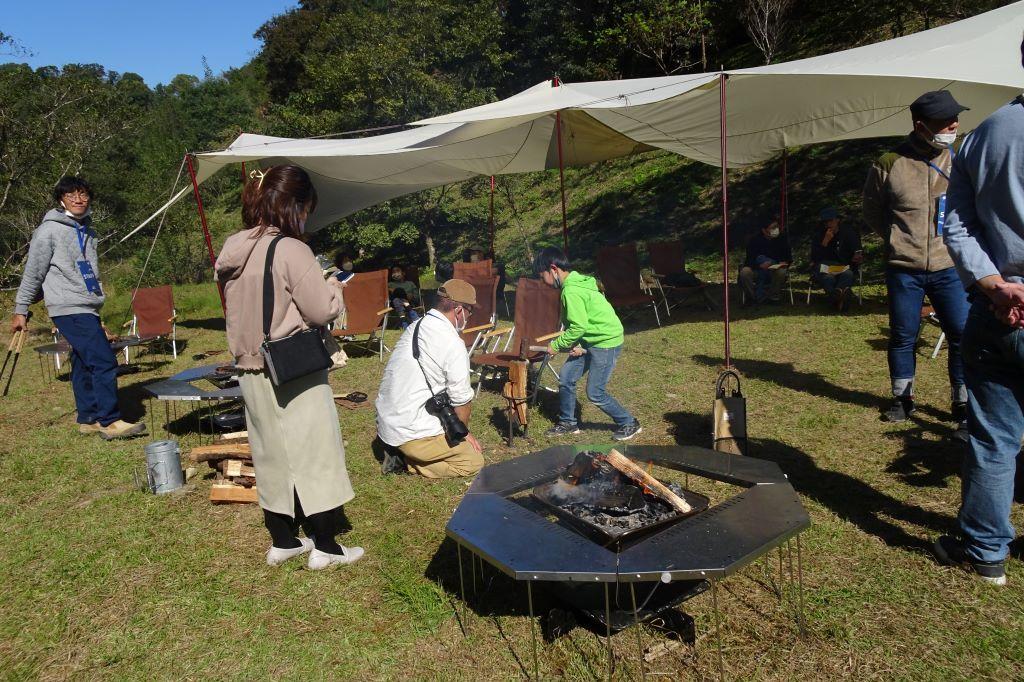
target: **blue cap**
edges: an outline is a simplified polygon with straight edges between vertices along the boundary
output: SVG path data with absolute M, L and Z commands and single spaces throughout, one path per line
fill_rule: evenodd
M 825 208 L 821 210 L 819 216 L 821 221 L 826 221 L 836 219 L 840 217 L 836 208 L 830 206 Z

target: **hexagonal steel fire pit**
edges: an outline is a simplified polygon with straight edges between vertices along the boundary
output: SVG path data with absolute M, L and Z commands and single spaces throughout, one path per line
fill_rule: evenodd
M 460 554 L 463 547 L 517 581 L 526 581 L 533 614 L 531 582 L 604 584 L 606 618 L 600 618 L 610 633 L 622 625 L 622 618 L 612 618 L 607 585 L 648 583 L 652 593 L 654 584 L 688 583 L 674 586 L 681 597 L 669 606 L 704 591 L 710 582 L 717 617 L 715 583 L 786 543 L 810 526 L 810 519 L 782 470 L 772 462 L 695 447 L 637 445 L 620 448 L 621 453 L 638 463 L 650 464 L 743 487 L 740 493 L 703 511 L 655 525 L 630 544 L 601 543 L 578 524 L 566 523 L 563 514 L 549 519 L 545 505 L 533 511 L 516 496 L 522 492 L 540 489 L 559 478 L 581 450 L 608 451 L 612 446 L 558 446 L 485 467 L 479 473 L 446 526 L 446 534 L 457 543 Z M 634 605 L 633 622 L 642 620 Z M 599 615 L 601 609 L 582 609 Z M 798 539 L 798 571 L 801 562 Z

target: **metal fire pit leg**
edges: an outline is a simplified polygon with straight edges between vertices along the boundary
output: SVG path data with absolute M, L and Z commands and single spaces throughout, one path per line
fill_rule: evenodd
M 468 634 L 468 621 L 466 617 L 467 606 L 466 599 L 464 581 L 462 554 L 462 548 L 461 543 L 457 543 L 457 552 L 459 568 L 460 586 L 460 590 L 462 605 L 462 619 L 463 631 Z
M 472 591 L 473 595 L 477 597 L 477 574 L 476 567 L 477 561 L 475 553 L 474 554 L 471 550 L 470 555 L 471 559 Z
M 784 603 L 784 591 L 783 589 L 784 577 L 782 545 L 781 544 L 778 548 L 778 593 L 780 604 Z
M 170 407 L 168 401 L 164 401 L 165 409 L 165 422 L 164 427 L 165 435 L 169 435 L 170 417 Z
M 792 541 L 787 539 L 787 547 L 789 570 L 789 580 L 791 586 L 795 581 L 793 560 Z
M 606 639 L 608 659 L 607 664 L 607 680 L 610 682 L 612 678 L 613 665 L 613 652 L 611 640 L 612 635 L 611 630 L 610 605 L 610 600 L 609 583 L 605 582 L 606 630 Z
M 532 583 L 527 579 L 527 587 L 529 614 L 531 626 L 532 655 L 534 679 L 539 681 L 537 645 L 536 626 L 536 620 L 534 613 L 532 594 Z
M 638 651 L 638 662 L 640 666 L 642 680 L 646 681 L 646 674 L 644 662 L 644 655 L 642 637 L 640 630 L 640 626 L 636 601 L 634 583 L 630 582 L 630 588 L 633 611 L 634 619 L 634 628 L 636 635 Z
M 711 583 L 713 606 L 715 621 L 715 625 L 718 655 L 719 671 L 719 679 L 724 681 L 725 677 L 724 660 L 722 645 L 722 636 L 719 610 L 717 596 L 717 584 L 718 580 L 712 578 Z
M 798 620 L 801 637 L 805 636 L 804 605 L 802 578 L 802 554 L 800 537 L 798 534 L 796 538 L 797 550 L 797 571 L 798 585 L 799 607 L 799 616 Z

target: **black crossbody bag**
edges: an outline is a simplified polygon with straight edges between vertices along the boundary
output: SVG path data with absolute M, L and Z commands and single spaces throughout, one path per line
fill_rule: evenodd
M 268 248 L 264 271 L 263 290 L 263 328 L 264 340 L 260 348 L 268 375 L 275 386 L 280 386 L 290 381 L 330 368 L 333 362 L 324 342 L 322 330 L 316 326 L 277 340 L 270 340 L 270 331 L 274 306 L 274 289 L 272 275 L 272 264 L 277 244 L 284 236 L 276 236 Z

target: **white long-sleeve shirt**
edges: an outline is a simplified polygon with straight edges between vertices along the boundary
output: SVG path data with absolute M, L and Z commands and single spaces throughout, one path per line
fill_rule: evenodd
M 447 391 L 454 406 L 468 404 L 475 396 L 470 384 L 470 366 L 468 354 L 464 343 L 454 326 L 445 316 L 433 309 L 419 321 L 409 326 L 399 339 L 387 363 L 376 402 L 378 435 L 384 443 L 397 447 L 410 441 L 442 434 L 443 430 L 439 419 L 427 413 L 425 405 L 432 394 Z M 421 370 L 412 353 L 412 342 L 414 331 L 420 324 L 419 342 Z M 426 377 L 431 384 L 428 389 Z

